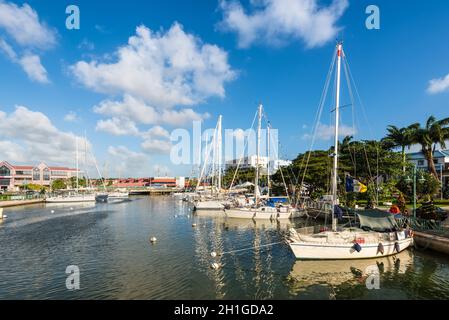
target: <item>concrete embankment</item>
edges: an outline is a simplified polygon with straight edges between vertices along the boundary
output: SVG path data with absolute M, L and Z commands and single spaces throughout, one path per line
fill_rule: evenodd
M 0 201 L 0 208 L 10 207 L 17 206 L 33 204 L 45 202 L 44 201 L 43 199 L 33 199 L 31 200 L 16 200 Z

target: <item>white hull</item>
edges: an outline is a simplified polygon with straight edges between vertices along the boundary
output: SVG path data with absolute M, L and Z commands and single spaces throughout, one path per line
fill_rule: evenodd
M 113 193 L 109 193 L 108 196 L 108 200 L 122 200 L 129 199 L 129 193 L 121 192 L 115 192 Z
M 406 239 L 394 241 L 382 241 L 384 252 L 383 254 L 378 251 L 379 243 L 373 243 L 361 244 L 362 251 L 358 252 L 354 249 L 354 243 L 323 243 L 299 242 L 293 242 L 289 243 L 291 249 L 297 259 L 306 260 L 336 260 L 359 259 L 364 259 L 382 257 L 393 255 L 403 251 L 413 244 L 413 238 L 406 238 Z M 399 251 L 396 250 L 396 241 L 399 245 Z
M 229 209 L 225 210 L 227 217 L 232 218 L 244 219 L 267 220 L 276 219 L 278 212 L 274 210 L 269 210 L 273 208 L 271 208 L 267 207 L 268 210 L 264 210 L 260 208 L 256 209 L 237 208 L 233 209 Z
M 45 202 L 50 203 L 75 203 L 92 202 L 96 202 L 96 198 L 95 195 L 89 196 L 91 195 L 87 196 L 82 196 L 62 197 L 53 197 L 47 198 L 46 197 Z
M 281 220 L 290 219 L 292 215 L 292 213 L 288 211 L 286 212 L 278 212 L 276 218 L 277 220 Z
M 207 200 L 209 201 L 199 201 L 195 203 L 195 207 L 193 208 L 197 211 L 204 210 L 210 211 L 213 210 L 224 210 L 224 206 L 221 202 L 212 200 Z

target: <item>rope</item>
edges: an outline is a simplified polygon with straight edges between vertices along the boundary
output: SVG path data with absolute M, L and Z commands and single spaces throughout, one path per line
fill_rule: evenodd
M 224 256 L 222 255 L 229 254 L 239 252 L 247 251 L 255 249 L 260 248 L 268 247 L 281 244 L 285 244 L 285 240 L 282 241 L 273 243 L 262 245 L 250 247 L 239 249 L 229 251 L 218 254 L 218 256 Z

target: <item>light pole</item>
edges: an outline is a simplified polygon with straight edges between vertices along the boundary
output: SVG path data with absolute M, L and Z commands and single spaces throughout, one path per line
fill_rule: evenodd
M 417 199 L 416 195 L 417 177 L 417 165 L 416 163 L 413 167 L 413 216 L 415 220 L 416 218 L 416 210 L 417 204 L 416 206 Z M 412 182 L 412 179 L 409 177 L 407 177 L 406 182 L 408 183 Z M 419 182 L 424 182 L 425 180 L 423 176 L 421 175 Z

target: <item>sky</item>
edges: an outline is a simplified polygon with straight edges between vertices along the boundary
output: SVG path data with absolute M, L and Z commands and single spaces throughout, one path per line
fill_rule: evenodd
M 94 156 L 102 174 L 108 176 L 190 175 L 192 164 L 176 164 L 170 154 L 178 141 L 171 141 L 173 132 L 182 128 L 192 133 L 193 121 L 201 121 L 201 129 L 214 128 L 219 115 L 223 115 L 223 129 L 249 129 L 259 103 L 263 103 L 266 116 L 278 132 L 280 157 L 291 160 L 311 147 L 313 127 L 317 126 L 313 148 L 328 148 L 332 143 L 333 84 L 318 124 L 315 117 L 337 40 L 342 40 L 360 100 L 341 111 L 342 134 L 352 134 L 357 139 L 381 139 L 385 134 L 387 125 L 405 126 L 417 122 L 423 122 L 431 115 L 441 118 L 448 116 L 449 80 L 449 2 L 440 0 L 420 1 L 309 0 L 161 1 L 62 1 L 39 0 L 17 1 L 0 0 L 0 159 L 15 163 L 36 163 L 41 161 L 54 165 L 74 166 L 75 143 Z M 379 8 L 380 29 L 368 29 L 366 7 L 373 4 Z M 80 29 L 68 29 L 66 7 L 75 4 L 79 9 Z M 341 105 L 352 104 L 347 89 L 343 86 Z

